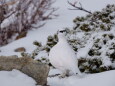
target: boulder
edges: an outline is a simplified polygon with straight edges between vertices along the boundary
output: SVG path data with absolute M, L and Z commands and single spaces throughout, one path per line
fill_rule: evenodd
M 22 72 L 33 78 L 37 83 L 39 85 L 43 85 L 41 86 L 47 85 L 47 78 L 49 71 L 49 66 L 48 65 L 37 61 L 32 59 L 33 58 L 26 57 L 22 57 L 18 58 L 15 56 L 7 56 L 9 57 L 4 56 L 0 56 L 0 70 L 3 70 L 10 71 L 14 69 L 20 70 Z
M 25 52 L 27 50 L 23 47 L 20 47 L 14 50 L 16 52 Z

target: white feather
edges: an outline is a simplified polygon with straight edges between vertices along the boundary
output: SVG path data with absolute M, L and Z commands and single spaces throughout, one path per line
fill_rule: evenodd
M 50 51 L 49 55 L 49 59 L 52 65 L 56 68 L 62 71 L 63 72 L 68 71 L 66 70 L 72 71 L 75 75 L 77 72 L 80 76 L 81 75 L 81 71 L 80 73 L 78 66 L 78 61 L 75 54 L 74 50 L 72 48 L 68 43 L 66 39 L 64 34 L 63 33 L 59 33 L 58 36 L 59 41 L 58 42 Z

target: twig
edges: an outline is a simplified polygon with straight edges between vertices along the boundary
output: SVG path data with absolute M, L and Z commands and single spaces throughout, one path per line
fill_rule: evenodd
M 54 18 L 51 17 L 49 16 L 57 17 L 60 15 L 53 14 L 54 12 L 58 10 L 58 8 L 52 8 L 52 10 L 48 15 L 43 17 L 43 20 L 52 19 Z
M 9 18 L 11 16 L 15 13 L 17 12 L 15 11 L 13 11 L 13 12 L 6 16 L 5 15 L 5 19 Z
M 6 3 L 1 4 L 0 6 L 11 5 L 15 4 L 17 1 L 20 1 L 18 0 L 14 1 L 10 1 Z
M 77 2 L 72 3 L 68 1 L 68 4 L 75 8 L 75 9 L 68 8 L 70 9 L 68 10 L 80 10 L 86 12 L 90 14 L 92 14 L 92 12 L 87 10 L 84 8 L 83 8 L 81 3 L 79 3 L 80 5 L 80 7 L 76 6 Z
M 31 25 L 29 25 L 33 28 L 37 28 L 36 29 L 44 26 L 46 23 L 44 23 L 42 24 L 37 26 Z
M 51 77 L 49 78 L 59 76 L 61 74 L 57 74 L 53 75 L 50 75 L 47 77 Z

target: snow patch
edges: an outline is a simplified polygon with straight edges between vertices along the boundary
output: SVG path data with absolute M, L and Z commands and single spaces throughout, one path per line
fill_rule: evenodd
M 36 82 L 30 77 L 29 77 L 26 75 L 17 70 L 13 69 L 15 70 L 9 71 L 0 71 L 0 86 L 36 86 Z

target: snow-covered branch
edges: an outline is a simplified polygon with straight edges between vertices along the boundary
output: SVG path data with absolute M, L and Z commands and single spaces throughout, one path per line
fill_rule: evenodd
M 17 33 L 19 37 L 19 35 L 23 32 L 26 32 L 31 29 L 34 28 L 39 28 L 43 26 L 46 22 L 46 20 L 52 19 L 53 18 L 57 16 L 57 15 L 54 14 L 54 13 L 57 9 L 50 6 L 56 1 L 52 0 L 12 0 L 8 2 L 7 0 L 0 0 L 0 34 L 1 32 L 0 36 L 1 40 L 0 38 L 0 45 L 3 45 L 8 43 L 8 41 L 7 40 L 11 38 L 11 37 Z M 4 42 L 5 41 L 7 42 Z

